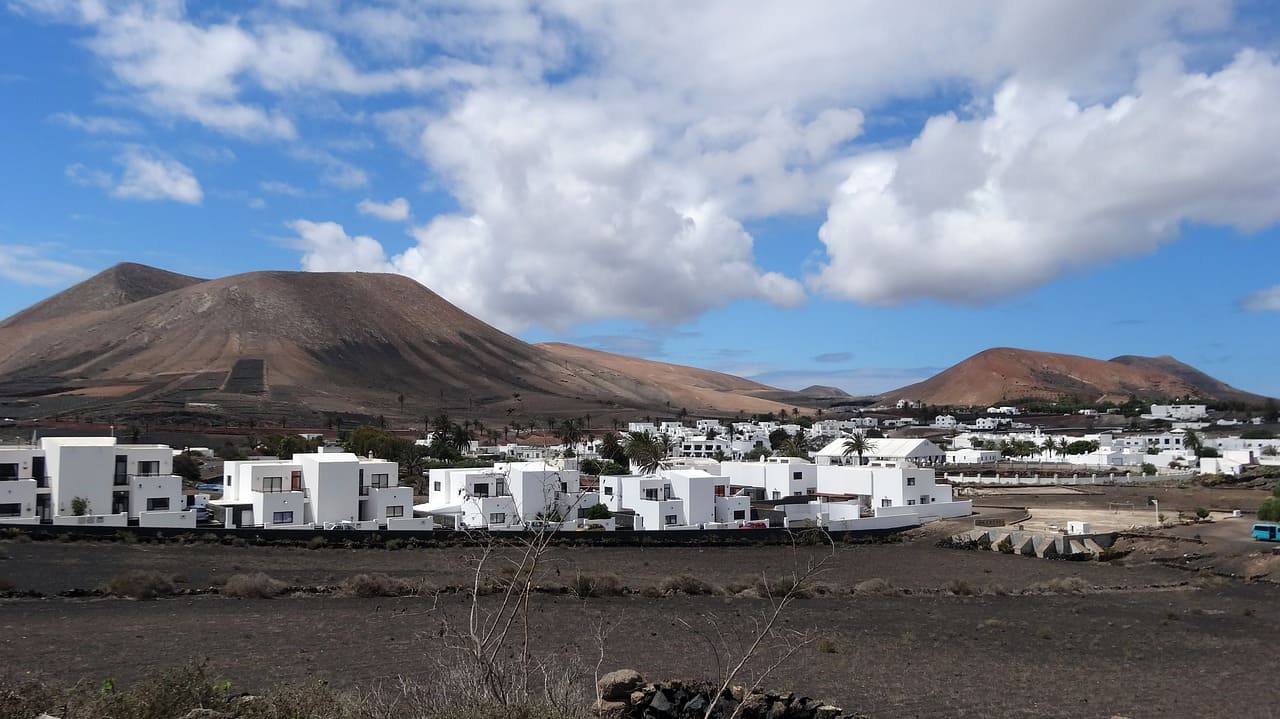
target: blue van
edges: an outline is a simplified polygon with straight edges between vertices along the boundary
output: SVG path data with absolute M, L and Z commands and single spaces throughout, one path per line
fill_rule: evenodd
M 1252 528 L 1252 537 L 1257 540 L 1266 541 L 1280 541 L 1280 524 L 1274 523 L 1255 523 Z

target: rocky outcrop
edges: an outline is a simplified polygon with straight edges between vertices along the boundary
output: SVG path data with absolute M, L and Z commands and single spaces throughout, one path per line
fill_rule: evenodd
M 688 719 L 704 717 L 709 706 L 714 702 L 715 706 L 711 716 L 720 719 L 726 719 L 736 714 L 743 719 L 842 719 L 846 717 L 842 709 L 808 697 L 759 691 L 750 691 L 736 686 L 720 695 L 717 686 L 676 681 L 661 683 L 645 683 L 635 670 L 618 670 L 602 677 L 597 686 L 602 700 L 596 709 L 599 716 L 615 719 Z M 621 689 L 633 681 L 632 689 L 624 695 Z

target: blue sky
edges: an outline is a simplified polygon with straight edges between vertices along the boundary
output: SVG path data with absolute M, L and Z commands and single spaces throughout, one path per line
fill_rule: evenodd
M 381 2 L 285 0 L 260 4 L 11 0 L 0 11 L 0 276 L 2 317 L 119 261 L 135 261 L 207 278 L 264 269 L 393 271 L 409 275 L 486 321 L 531 341 L 557 340 L 742 374 L 788 388 L 822 382 L 864 394 L 908 384 L 990 346 L 1011 346 L 1095 356 L 1171 354 L 1245 390 L 1280 396 L 1274 360 L 1280 352 L 1280 75 L 1275 12 L 1269 4 L 1190 0 L 1032 4 L 1013 0 L 966 3 L 741 3 Z

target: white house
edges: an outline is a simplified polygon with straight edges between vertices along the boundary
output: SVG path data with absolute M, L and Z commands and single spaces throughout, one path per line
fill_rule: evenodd
M 931 425 L 932 427 L 948 429 L 957 427 L 957 422 L 954 415 L 937 415 Z
M 182 496 L 181 478 L 172 474 L 172 449 L 165 445 L 121 445 L 112 437 L 41 438 L 39 446 L 0 447 L 0 514 L 6 522 L 34 523 L 47 520 L 55 524 L 89 524 L 109 526 L 126 526 L 131 523 L 144 527 L 196 527 L 196 512 L 186 509 Z
M 1153 404 L 1149 415 L 1143 415 L 1147 418 L 1175 421 L 1194 421 L 1202 419 L 1208 416 L 1207 405 L 1192 405 L 1188 404 L 1180 405 L 1157 405 Z
M 433 528 L 430 519 L 413 517 L 411 486 L 398 486 L 398 466 L 395 462 L 358 456 L 347 452 L 298 453 L 290 460 L 227 461 L 224 465 L 224 490 L 222 496 L 209 504 L 222 509 L 226 527 L 259 527 L 275 529 L 352 527 L 362 529 L 420 530 Z
M 488 468 L 453 469 L 432 469 L 428 478 L 428 501 L 415 506 L 415 510 L 430 516 L 444 518 L 458 528 L 498 530 L 520 530 L 541 523 L 575 526 L 597 523 L 612 529 L 612 524 L 604 520 L 585 520 L 583 514 L 601 500 L 597 493 L 584 491 L 580 487 L 578 470 L 564 463 L 575 464 L 570 460 L 556 461 L 500 463 Z
M 896 438 L 877 438 L 868 440 L 871 446 L 863 455 L 862 459 L 865 464 L 882 463 L 898 463 L 909 462 L 916 466 L 925 467 L 943 464 L 946 460 L 945 452 L 934 443 L 926 439 Z M 858 463 L 857 455 L 844 456 L 846 444 L 844 439 L 837 439 L 812 455 L 818 464 L 833 464 Z
M 633 511 L 635 530 L 709 529 L 737 527 L 750 519 L 750 497 L 731 494 L 729 478 L 698 469 L 683 470 L 664 470 L 656 475 L 601 476 L 600 481 L 601 500 L 614 512 Z
M 700 435 L 682 437 L 675 449 L 675 457 L 689 457 L 712 458 L 718 456 L 730 457 L 734 455 L 733 441 L 729 438 L 721 436 L 710 438 Z
M 729 479 L 729 484 L 734 490 L 747 489 L 760 499 L 779 499 L 786 497 L 817 494 L 816 465 L 801 458 L 789 457 L 771 457 L 755 462 L 721 462 L 719 472 Z
M 994 463 L 999 461 L 1001 457 L 1000 451 L 996 450 L 991 450 L 968 448 L 958 449 L 946 451 L 946 460 L 948 464 L 981 464 Z

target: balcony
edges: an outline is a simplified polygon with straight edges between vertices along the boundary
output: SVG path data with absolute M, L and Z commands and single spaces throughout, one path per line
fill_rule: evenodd
M 113 486 L 127 486 L 129 483 L 129 475 L 125 474 L 115 474 L 113 478 Z

